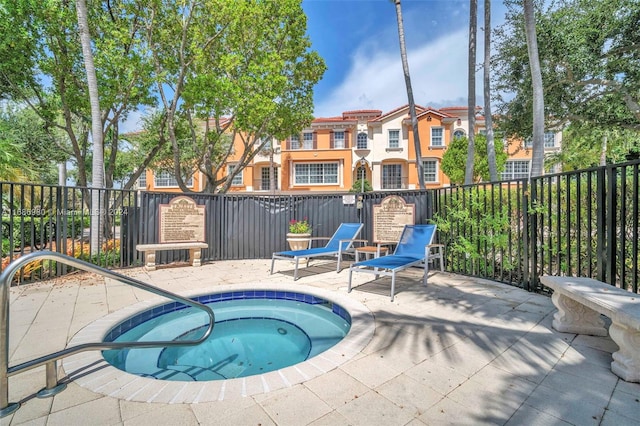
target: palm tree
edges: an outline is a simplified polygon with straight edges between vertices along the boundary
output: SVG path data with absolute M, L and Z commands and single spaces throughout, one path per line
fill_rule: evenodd
M 468 113 L 469 123 L 468 142 L 467 159 L 465 171 L 465 184 L 471 184 L 473 181 L 473 170 L 475 151 L 475 111 L 476 97 L 475 93 L 476 85 L 475 75 L 476 53 L 477 12 L 477 0 L 470 0 L 469 44 L 468 69 Z
M 421 146 L 419 136 L 417 116 L 411 83 L 410 75 L 406 51 L 404 33 L 401 5 L 401 0 L 393 0 L 395 5 L 397 19 L 400 48 L 402 62 L 408 99 L 412 128 L 414 139 L 414 145 L 416 153 L 416 164 L 420 189 L 425 189 L 424 177 L 421 150 Z
M 484 100 L 485 108 L 484 113 L 485 119 L 486 137 L 488 160 L 489 174 L 491 182 L 498 180 L 494 139 L 494 134 L 492 120 L 492 114 L 490 94 L 490 73 L 491 51 L 491 0 L 484 0 L 484 67 L 483 71 L 484 89 Z
M 87 79 L 91 110 L 93 158 L 92 167 L 92 180 L 91 185 L 93 189 L 91 197 L 91 239 L 90 246 L 92 255 L 97 254 L 100 242 L 100 200 L 100 188 L 104 188 L 104 166 L 103 133 L 97 81 L 96 73 L 91 48 L 91 42 L 88 25 L 87 8 L 85 0 L 77 0 L 76 4 L 78 23 L 78 28 L 80 36 Z
M 525 31 L 532 79 L 533 97 L 533 122 L 532 157 L 531 176 L 533 177 L 543 175 L 544 147 L 544 104 L 543 87 L 539 57 L 538 51 L 533 0 L 524 0 L 524 15 Z

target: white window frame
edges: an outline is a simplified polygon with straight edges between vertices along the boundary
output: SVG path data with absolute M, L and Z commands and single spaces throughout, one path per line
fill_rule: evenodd
M 313 132 L 304 132 L 303 135 L 302 149 L 308 150 L 312 150 L 313 148 Z
M 401 148 L 400 143 L 400 129 L 389 129 L 388 132 L 388 148 L 392 149 L 396 149 Z M 392 139 L 392 133 L 397 133 L 397 138 L 394 136 Z
M 178 187 L 177 181 L 174 175 L 167 171 L 161 171 L 159 172 L 154 172 L 154 187 L 159 188 L 173 188 Z M 185 184 L 188 188 L 193 186 L 193 177 L 190 177 Z
M 382 178 L 381 185 L 382 189 L 402 189 L 403 183 L 403 178 L 402 174 L 403 170 L 402 164 L 393 163 L 391 164 L 382 164 Z M 394 172 L 399 170 L 400 174 L 399 176 L 395 175 L 389 175 L 388 171 L 392 166 Z M 396 182 L 389 182 L 389 179 L 399 180 L 397 185 L 389 185 L 389 183 L 395 184 Z
M 340 166 L 339 162 L 311 163 L 294 163 L 293 174 L 293 186 L 311 186 L 334 185 L 338 185 L 340 182 Z
M 547 131 L 545 131 L 544 136 L 544 148 L 554 148 L 556 147 L 555 140 L 555 132 Z
M 431 147 L 444 147 L 444 128 L 442 127 L 431 127 L 430 133 L 431 139 Z M 440 131 L 440 135 L 434 135 L 434 131 Z
M 439 183 L 438 175 L 439 177 L 439 163 L 437 159 L 422 159 L 423 171 L 423 179 L 425 183 Z M 433 165 L 433 170 L 427 171 L 427 165 Z M 430 177 L 430 179 L 427 178 Z
M 243 184 L 243 171 L 242 171 L 236 175 L 232 178 L 231 186 L 242 186 Z M 228 163 L 228 172 L 227 176 L 231 175 L 235 170 L 238 165 L 238 164 L 234 163 L 230 163 L 229 165 Z
M 298 135 L 291 135 L 289 141 L 289 149 L 294 150 L 298 150 L 302 148 L 302 146 L 300 142 L 300 136 Z
M 505 164 L 505 170 L 501 173 L 502 180 L 511 180 L 516 179 L 529 178 L 530 170 L 531 165 L 529 160 L 508 160 Z M 526 165 L 526 167 L 522 166 Z
M 146 189 L 147 180 L 146 177 L 146 170 L 147 169 L 143 170 L 139 176 L 138 181 L 138 188 L 141 188 Z
M 363 132 L 359 132 L 357 135 L 357 142 L 356 149 L 367 149 L 368 145 L 368 137 L 367 133 Z
M 341 130 L 343 131 L 334 131 L 334 140 L 333 145 L 335 149 L 341 149 L 345 148 L 345 142 L 346 138 L 345 131 Z

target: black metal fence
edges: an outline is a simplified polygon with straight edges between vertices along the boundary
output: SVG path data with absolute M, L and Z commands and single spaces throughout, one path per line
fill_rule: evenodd
M 357 194 L 264 195 L 244 194 L 187 194 L 206 208 L 206 240 L 210 245 L 201 258 L 206 261 L 237 259 L 270 258 L 273 252 L 285 249 L 289 221 L 307 219 L 313 227 L 313 236 L 330 236 L 341 222 L 363 222 L 364 226 L 361 238 L 372 240 L 373 207 L 390 194 L 401 195 L 408 204 L 415 204 L 415 223 L 434 222 L 438 224 L 438 241 L 445 244 L 446 269 L 453 272 L 492 279 L 534 291 L 542 291 L 538 278 L 542 274 L 589 276 L 638 293 L 639 256 L 639 193 L 638 170 L 640 161 L 546 176 L 538 178 L 444 188 L 427 191 L 400 191 Z M 48 249 L 82 258 L 104 267 L 121 268 L 142 265 L 142 255 L 135 250 L 136 244 L 159 242 L 159 205 L 168 203 L 176 194 L 37 185 L 0 182 L 2 194 L 2 270 L 12 259 L 34 250 Z M 64 266 L 47 262 L 22 269 L 19 281 L 32 281 L 70 272 Z M 158 252 L 157 264 L 187 260 L 187 251 Z M 91 194 L 98 190 L 99 204 L 94 209 Z M 99 225 L 92 230 L 89 220 L 93 212 Z M 362 197 L 362 208 L 358 209 L 358 197 Z
M 438 189 L 434 196 L 434 220 L 437 224 L 441 241 L 446 244 L 447 269 L 453 272 L 492 279 L 534 291 L 544 291 L 539 282 L 539 276 L 544 275 L 591 277 L 638 293 L 640 257 L 638 242 L 640 236 L 639 215 L 639 161 L 626 163 L 544 176 L 536 178 Z

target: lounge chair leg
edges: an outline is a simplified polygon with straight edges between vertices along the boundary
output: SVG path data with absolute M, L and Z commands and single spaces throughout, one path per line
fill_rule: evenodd
M 352 270 L 353 269 L 349 268 L 349 272 L 348 287 L 348 293 L 350 293 L 352 289 Z
M 395 284 L 395 272 L 392 272 L 392 276 L 391 291 L 391 302 L 395 301 L 394 300 Z
M 424 270 L 423 285 L 427 285 L 428 265 L 428 261 L 425 261 L 424 268 Z
M 271 275 L 273 274 L 275 259 L 276 258 L 272 257 L 271 269 L 270 273 Z
M 295 260 L 294 278 L 294 280 L 295 282 L 298 278 L 298 268 L 299 258 L 296 257 Z

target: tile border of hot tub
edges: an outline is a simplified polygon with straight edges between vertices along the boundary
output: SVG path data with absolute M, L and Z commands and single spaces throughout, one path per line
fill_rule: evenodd
M 301 293 L 317 297 L 336 304 L 345 309 L 351 317 L 351 327 L 344 339 L 328 350 L 301 363 L 265 374 L 233 379 L 203 382 L 181 382 L 164 381 L 142 377 L 119 370 L 105 361 L 100 351 L 85 352 L 73 355 L 63 360 L 62 367 L 69 380 L 88 390 L 108 396 L 129 401 L 167 403 L 194 403 L 218 401 L 266 393 L 305 382 L 328 372 L 351 360 L 363 350 L 372 338 L 375 330 L 375 321 L 372 313 L 365 305 L 341 293 L 299 284 L 247 283 L 217 286 L 208 291 L 201 289 L 179 294 L 191 298 L 230 292 L 267 291 Z M 114 326 L 142 312 L 169 303 L 166 298 L 155 298 L 128 306 L 93 322 L 82 329 L 70 340 L 68 347 L 91 342 L 101 342 Z

